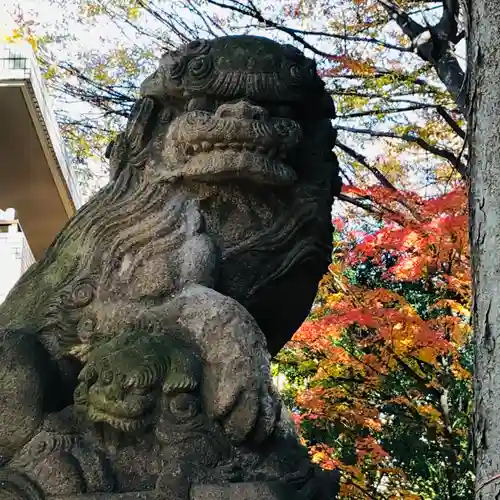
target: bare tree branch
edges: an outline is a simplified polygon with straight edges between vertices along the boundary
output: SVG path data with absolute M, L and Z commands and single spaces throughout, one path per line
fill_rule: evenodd
M 356 160 L 356 161 L 362 165 L 373 174 L 382 185 L 390 190 L 397 191 L 397 189 L 377 168 L 369 164 L 365 157 L 348 146 L 337 140 L 336 145 L 340 149 Z
M 379 215 L 377 211 L 375 210 L 370 206 L 356 199 L 350 197 L 341 193 L 337 195 L 337 199 L 344 202 L 349 203 L 370 213 L 374 215 Z
M 467 167 L 461 162 L 459 158 L 449 151 L 429 143 L 420 137 L 407 134 L 398 135 L 397 133 L 386 131 L 377 131 L 369 129 L 363 129 L 338 125 L 336 125 L 335 129 L 353 133 L 369 135 L 375 137 L 381 137 L 397 139 L 418 144 L 422 148 L 427 151 L 443 158 L 450 162 L 465 180 L 467 177 Z
M 435 105 L 431 104 L 419 103 L 411 105 L 397 108 L 379 109 L 374 109 L 363 111 L 349 113 L 343 114 L 338 115 L 338 118 L 349 119 L 359 117 L 378 115 L 385 115 L 405 112 L 412 111 L 416 111 L 424 109 L 437 108 Z
M 452 129 L 457 135 L 463 139 L 467 138 L 466 137 L 466 133 L 456 122 L 443 106 L 437 106 L 436 109 L 437 112 L 445 121 Z

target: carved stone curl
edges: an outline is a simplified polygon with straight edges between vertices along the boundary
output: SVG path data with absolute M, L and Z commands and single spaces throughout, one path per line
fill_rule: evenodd
M 282 347 L 307 315 L 331 252 L 330 205 L 340 186 L 337 163 L 332 148 L 336 139 L 330 122 L 335 110 L 312 61 L 295 48 L 250 35 L 196 41 L 162 57 L 158 70 L 145 80 L 126 127 L 109 148 L 111 178 L 109 184 L 89 201 L 63 229 L 43 258 L 22 277 L 0 309 L 0 500 L 79 499 L 282 499 L 325 500 L 336 496 L 338 477 L 319 472 L 311 465 L 271 381 L 270 356 Z

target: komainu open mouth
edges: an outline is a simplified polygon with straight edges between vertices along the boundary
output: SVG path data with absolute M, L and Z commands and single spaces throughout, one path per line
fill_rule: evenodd
M 216 182 L 231 179 L 235 180 L 239 179 L 246 180 L 262 184 L 281 185 L 291 185 L 298 179 L 293 169 L 277 159 L 263 153 L 244 149 L 239 151 L 229 147 L 224 150 L 214 149 L 210 151 L 196 154 L 189 159 L 185 165 L 186 177 L 196 180 L 207 182 L 212 181 Z
M 152 419 L 152 414 L 146 414 L 140 417 L 133 418 L 115 415 L 111 413 L 103 411 L 95 407 L 91 406 L 88 409 L 87 417 L 91 422 L 98 423 L 105 423 L 118 430 L 125 432 L 135 432 L 144 428 L 149 425 Z
M 288 164 L 288 159 L 292 156 L 302 137 L 301 127 L 297 122 L 289 118 L 272 116 L 262 107 L 243 101 L 233 103 L 224 103 L 213 112 L 202 110 L 188 111 L 173 121 L 168 130 L 163 152 L 167 165 L 182 165 L 182 171 L 175 169 L 164 174 L 167 179 L 182 177 L 204 182 L 218 182 L 226 180 L 246 180 L 258 183 L 276 185 L 292 185 L 296 180 L 295 170 Z

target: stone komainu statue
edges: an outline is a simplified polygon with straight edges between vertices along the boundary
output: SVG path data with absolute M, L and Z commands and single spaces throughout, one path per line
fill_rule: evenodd
M 53 499 L 267 499 L 335 499 L 339 479 L 313 468 L 271 383 L 270 357 L 284 345 L 307 315 L 331 254 L 330 206 L 340 187 L 331 122 L 335 110 L 313 63 L 297 49 L 259 37 L 235 36 L 193 42 L 163 57 L 156 72 L 145 80 L 125 130 L 108 149 L 111 177 L 109 184 L 92 198 L 62 230 L 43 258 L 22 277 L 0 309 L 0 499 Z

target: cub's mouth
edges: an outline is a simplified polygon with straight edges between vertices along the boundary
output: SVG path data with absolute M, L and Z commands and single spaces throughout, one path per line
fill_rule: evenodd
M 203 110 L 190 110 L 176 118 L 170 125 L 163 146 L 164 171 L 161 176 L 168 180 L 183 178 L 208 183 L 215 183 L 230 180 L 247 180 L 255 183 L 282 186 L 292 185 L 297 179 L 296 173 L 289 163 L 302 138 L 301 126 L 294 119 L 282 116 L 274 116 L 263 107 L 241 100 L 237 102 L 220 104 L 214 112 Z

